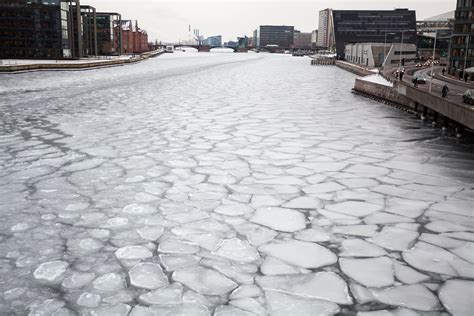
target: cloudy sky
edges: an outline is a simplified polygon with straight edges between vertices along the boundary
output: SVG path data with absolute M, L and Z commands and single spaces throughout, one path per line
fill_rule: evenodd
M 257 1 L 243 0 L 209 0 L 205 1 L 193 0 L 82 0 L 81 4 L 93 5 L 98 11 L 113 11 L 121 13 L 123 19 L 138 19 L 140 26 L 148 31 L 150 40 L 157 39 L 164 42 L 172 42 L 189 39 L 188 25 L 199 30 L 201 34 L 206 36 L 217 35 L 222 35 L 225 41 L 234 39 L 238 36 L 246 35 L 251 36 L 253 31 L 258 25 L 267 24 L 293 25 L 305 33 L 317 28 L 319 10 L 327 8 L 340 9 L 381 9 L 390 10 L 396 8 L 409 8 L 417 11 L 417 19 L 420 20 L 455 9 L 456 0 L 294 0 L 261 0 Z

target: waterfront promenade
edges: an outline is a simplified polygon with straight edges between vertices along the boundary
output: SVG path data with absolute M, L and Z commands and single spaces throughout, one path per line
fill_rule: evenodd
M 0 74 L 0 265 L 0 315 L 67 315 L 299 315 L 382 315 L 470 315 L 473 308 L 474 250 L 474 148 L 472 143 L 448 137 L 407 113 L 350 93 L 356 76 L 336 67 L 310 67 L 310 59 L 271 54 L 173 53 L 124 67 L 76 72 L 38 72 L 19 74 Z

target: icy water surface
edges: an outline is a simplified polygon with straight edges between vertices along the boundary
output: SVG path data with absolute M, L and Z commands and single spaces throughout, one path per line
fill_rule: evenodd
M 0 217 L 0 315 L 293 315 L 472 315 L 474 290 L 474 157 L 472 145 L 459 145 L 405 113 L 351 94 L 354 76 L 334 67 L 309 67 L 309 59 L 261 54 L 185 54 L 175 53 L 130 66 L 80 72 L 46 72 L 0 76 Z

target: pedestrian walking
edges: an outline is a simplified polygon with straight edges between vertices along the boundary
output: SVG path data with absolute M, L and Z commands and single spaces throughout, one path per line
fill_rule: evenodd
M 464 76 L 464 81 L 467 82 L 468 81 L 469 75 L 466 73 Z
M 447 97 L 447 94 L 449 90 L 448 86 L 445 84 L 442 89 L 442 97 L 445 98 Z
M 403 69 L 400 73 L 399 78 L 400 76 L 400 81 L 403 81 L 404 72 Z
M 446 70 L 444 67 L 442 70 L 442 74 L 444 77 Z
M 418 79 L 416 76 L 413 80 L 414 87 L 417 88 L 418 88 Z

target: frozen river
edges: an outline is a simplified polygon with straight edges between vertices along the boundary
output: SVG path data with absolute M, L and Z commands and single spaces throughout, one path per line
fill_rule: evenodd
M 219 315 L 358 315 L 362 316 L 471 315 L 474 308 L 474 157 L 472 145 L 459 144 L 403 112 L 352 94 L 354 75 L 334 67 L 311 67 L 307 58 L 259 54 L 174 53 L 131 66 L 78 72 L 43 72 L 0 76 L 0 315 Z

